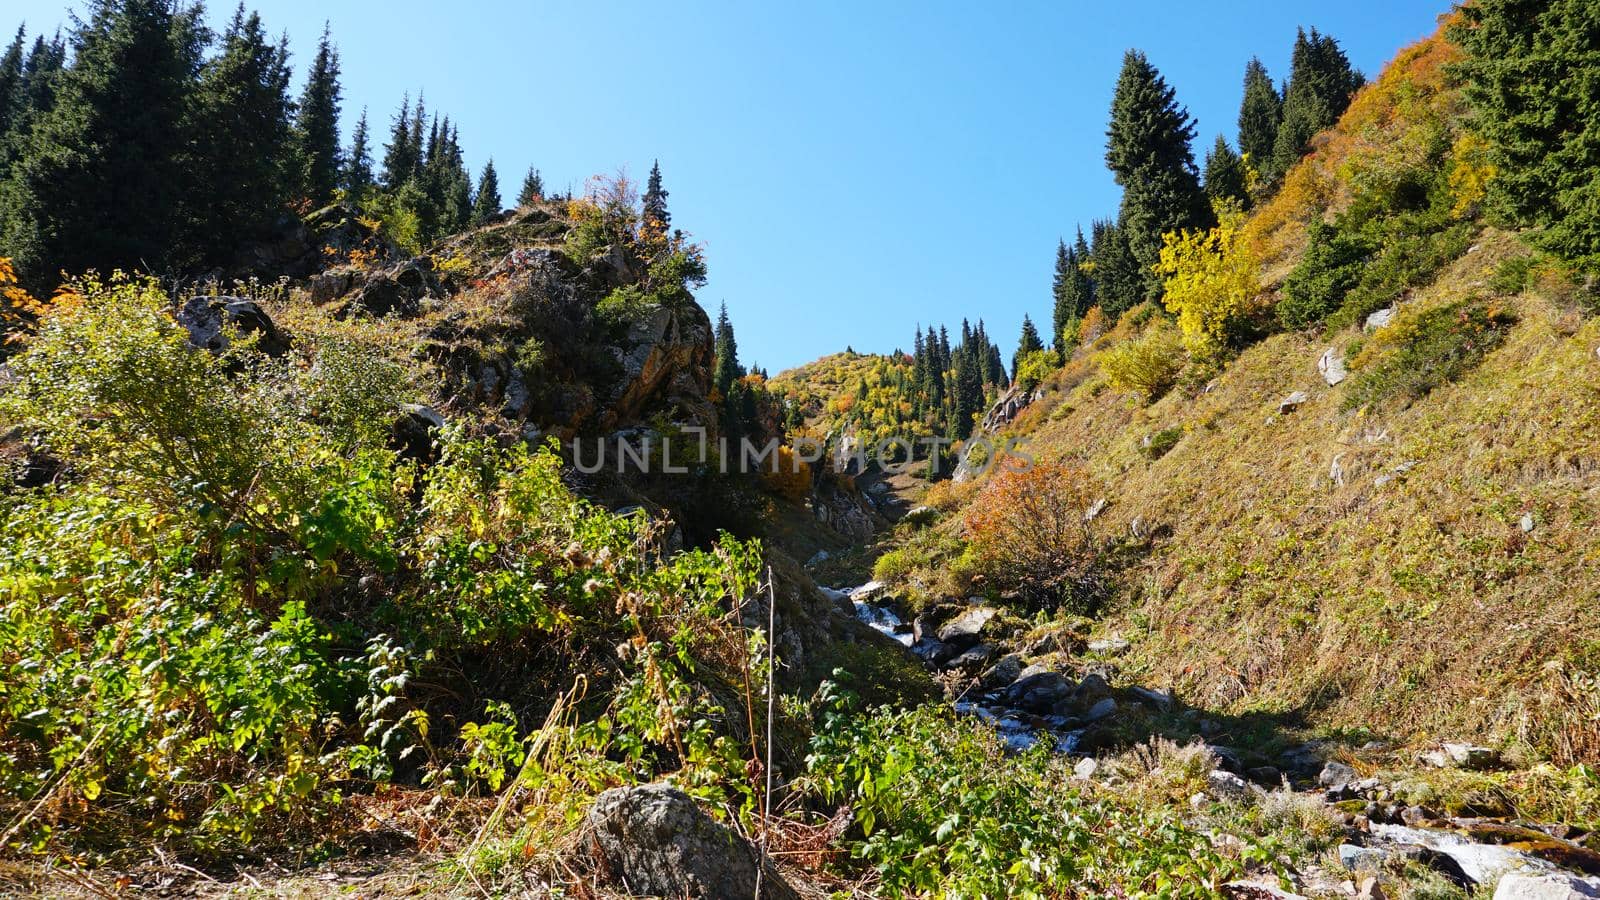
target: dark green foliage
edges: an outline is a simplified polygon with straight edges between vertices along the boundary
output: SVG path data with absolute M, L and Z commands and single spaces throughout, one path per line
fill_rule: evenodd
M 1104 312 L 1113 318 L 1142 302 L 1146 296 L 1146 282 L 1131 251 L 1125 230 L 1120 225 L 1109 222 L 1098 222 L 1093 227 L 1094 242 L 1091 253 L 1096 299 Z
M 1388 327 L 1394 331 L 1379 347 L 1370 347 L 1362 353 L 1364 359 L 1343 404 L 1348 410 L 1394 398 L 1417 400 L 1438 386 L 1455 381 L 1468 372 L 1501 343 L 1516 318 L 1503 308 L 1478 299 L 1468 299 L 1429 311 L 1409 321 L 1397 322 Z
M 1106 155 L 1107 164 L 1124 192 L 1119 223 L 1128 247 L 1138 266 L 1138 274 L 1150 295 L 1159 296 L 1163 279 L 1154 272 L 1165 232 L 1212 225 L 1211 211 L 1199 182 L 1190 145 L 1195 132 L 1188 111 L 1178 105 L 1174 91 L 1140 51 L 1127 52 L 1112 103 Z
M 1489 287 L 1498 294 L 1507 296 L 1519 294 L 1526 290 L 1532 281 L 1536 268 L 1536 259 L 1530 256 L 1519 256 L 1502 261 L 1489 281 Z
M 1333 125 L 1343 113 L 1355 91 L 1364 83 L 1364 77 L 1352 68 L 1346 56 L 1333 37 L 1320 34 L 1314 28 L 1307 34 L 1303 29 L 1298 33 L 1291 59 L 1291 72 L 1284 96 L 1282 119 L 1275 140 L 1270 167 L 1263 164 L 1263 170 L 1273 181 L 1280 177 L 1297 162 L 1317 133 Z
M 304 89 L 298 104 L 294 132 L 295 155 L 298 168 L 298 190 L 314 209 L 330 203 L 339 184 L 340 156 L 338 121 L 340 109 L 339 61 L 337 51 L 332 45 L 326 26 L 309 70 Z
M 1338 311 L 1328 318 L 1330 326 L 1337 327 L 1360 323 L 1369 314 L 1400 301 L 1408 289 L 1418 288 L 1432 281 L 1443 267 L 1464 254 L 1478 231 L 1471 223 L 1461 222 L 1446 225 L 1434 222 L 1422 213 L 1389 218 L 1378 226 L 1368 228 L 1366 242 L 1378 249 L 1360 269 L 1359 279 L 1349 292 Z
M 1020 361 L 1028 355 L 1044 348 L 1037 330 L 1029 317 L 1025 313 L 1017 350 L 1012 357 L 1012 371 L 1014 380 Z
M 1477 113 L 1476 128 L 1489 144 L 1489 158 L 1499 171 L 1489 185 L 1490 208 L 1515 224 L 1540 229 L 1530 236 L 1536 246 L 1600 271 L 1600 7 L 1590 0 L 1486 0 L 1461 6 L 1462 22 L 1450 35 L 1467 53 L 1461 68 L 1467 96 Z
M 367 116 L 367 112 L 364 107 L 353 132 L 350 149 L 346 155 L 341 181 L 341 185 L 349 197 L 358 203 L 374 185 L 370 140 Z
M 1059 243 L 1053 285 L 1052 346 L 1057 352 L 1065 353 L 1067 340 L 1063 330 L 1080 320 L 1094 301 L 1094 284 L 1085 268 L 1089 262 L 1090 251 L 1080 227 L 1074 245 L 1068 247 L 1063 241 Z
M 187 240 L 202 266 L 224 265 L 241 244 L 268 239 L 286 210 L 283 159 L 290 131 L 289 71 L 286 45 L 269 43 L 260 17 L 239 7 L 223 37 L 218 53 L 204 65 L 195 98 L 194 149 L 187 166 L 198 182 L 184 197 L 183 217 Z
M 487 162 L 480 178 L 475 196 L 471 224 L 480 225 L 501 212 L 501 197 L 499 192 L 497 176 L 492 159 Z
M 739 364 L 736 338 L 724 303 L 721 308 L 715 328 L 715 359 L 713 373 L 713 384 L 724 398 L 728 397 L 735 381 L 741 377 L 742 373 Z
M 538 169 L 530 168 L 523 182 L 518 199 L 518 205 L 525 206 L 543 198 L 544 194 L 544 184 Z
M 1270 164 L 1282 115 L 1282 99 L 1262 63 L 1254 56 L 1247 65 L 1244 79 L 1243 96 L 1238 121 L 1238 137 L 1239 149 L 1251 165 L 1259 169 Z
M 1147 437 L 1140 448 L 1145 456 L 1152 461 L 1159 459 L 1168 453 L 1183 437 L 1186 431 L 1180 426 L 1173 426 L 1159 431 Z
M 1310 226 L 1310 242 L 1302 260 L 1285 280 L 1277 309 L 1278 316 L 1285 326 L 1296 329 L 1310 327 L 1319 323 L 1342 304 L 1347 294 L 1360 279 L 1362 268 L 1373 248 L 1363 237 L 1340 230 L 1319 220 Z
M 385 187 L 391 190 L 397 189 L 414 175 L 420 168 L 420 149 L 414 141 L 409 95 L 405 95 L 393 121 L 390 138 L 387 144 L 383 166 L 383 182 Z M 419 96 L 419 108 L 422 101 Z
M 1204 187 L 1207 195 L 1212 201 L 1235 201 L 1242 207 L 1248 207 L 1249 197 L 1244 159 L 1230 147 L 1225 138 L 1219 135 L 1213 147 L 1206 155 Z
M 668 191 L 664 190 L 658 160 L 653 165 L 647 181 L 646 190 L 642 198 L 641 230 L 647 239 L 664 237 L 670 228 L 671 216 L 667 206 Z
M 0 58 L 0 138 L 8 133 L 13 122 L 21 111 L 23 100 L 23 76 L 25 27 L 19 27 L 14 39 Z
M 174 136 L 184 133 L 195 77 L 200 64 L 201 31 L 192 11 L 177 13 L 166 0 L 98 0 L 72 35 L 76 61 L 54 84 L 54 105 L 23 140 L 0 197 L 4 225 L 0 243 L 33 285 L 42 284 L 53 271 L 159 266 L 167 261 L 181 229 L 178 214 L 182 197 L 195 182 L 175 150 Z

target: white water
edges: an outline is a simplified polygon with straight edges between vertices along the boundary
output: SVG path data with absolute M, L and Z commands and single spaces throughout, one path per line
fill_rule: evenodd
M 854 605 L 856 618 L 906 647 L 912 646 L 914 639 L 913 631 L 891 609 L 871 603 L 868 598 L 875 596 L 883 590 L 883 584 L 873 581 L 850 590 L 823 589 L 830 599 L 850 598 Z

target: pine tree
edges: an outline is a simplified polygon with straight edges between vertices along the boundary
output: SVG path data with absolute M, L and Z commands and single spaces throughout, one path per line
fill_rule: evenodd
M 1016 380 L 1020 363 L 1024 359 L 1030 354 L 1042 350 L 1043 346 L 1036 328 L 1027 314 L 1025 313 L 1017 350 L 1012 359 L 1012 381 Z
M 340 179 L 339 136 L 340 89 L 339 80 L 340 68 L 337 50 L 332 45 L 329 30 L 325 24 L 297 109 L 294 131 L 295 154 L 299 170 L 299 192 L 316 208 L 331 202 Z
M 1125 229 L 1118 223 L 1103 222 L 1096 224 L 1093 248 L 1091 254 L 1094 270 L 1096 298 L 1104 313 L 1114 318 L 1143 300 L 1145 296 L 1145 281 L 1130 248 Z
M 1497 170 L 1488 184 L 1488 208 L 1510 223 L 1539 229 L 1528 237 L 1537 246 L 1571 260 L 1590 271 L 1600 271 L 1600 117 L 1596 111 L 1595 90 L 1600 81 L 1600 18 L 1593 0 L 1554 0 L 1539 3 L 1508 0 L 1482 0 L 1459 8 L 1463 21 L 1452 30 L 1451 37 L 1467 54 L 1462 66 L 1466 95 L 1476 112 L 1475 127 L 1486 143 L 1486 162 Z
M 75 63 L 52 82 L 53 106 L 37 120 L 24 140 L 0 197 L 3 235 L 0 240 L 35 287 L 54 271 L 160 266 L 168 259 L 179 231 L 179 200 L 191 186 L 191 178 L 176 150 L 188 124 L 185 117 L 201 55 L 202 33 L 194 10 L 176 11 L 168 0 L 98 0 L 72 33 Z
M 24 100 L 23 79 L 25 27 L 19 27 L 13 40 L 0 60 L 0 138 L 7 134 L 16 118 L 20 114 Z
M 1243 86 L 1243 97 L 1238 118 L 1238 135 L 1239 151 L 1250 164 L 1259 170 L 1270 164 L 1282 114 L 1282 100 L 1265 67 L 1258 58 L 1252 57 L 1246 67 Z
M 1213 147 L 1206 155 L 1204 188 L 1211 201 L 1236 201 L 1243 209 L 1250 204 L 1244 159 L 1230 147 L 1225 138 L 1219 135 Z
M 187 241 L 196 257 L 183 262 L 225 266 L 240 245 L 269 238 L 278 224 L 286 199 L 283 162 L 289 139 L 290 118 L 288 49 L 284 42 L 270 43 L 258 14 L 247 13 L 241 3 L 223 35 L 219 52 L 204 65 L 195 96 L 196 113 L 191 133 L 194 143 L 187 167 L 195 179 L 195 189 L 183 198 Z
M 1063 239 L 1059 239 L 1052 285 L 1053 310 L 1052 315 L 1053 345 L 1058 352 L 1064 349 L 1061 335 L 1066 323 L 1071 316 L 1070 307 L 1070 294 L 1077 276 L 1076 271 L 1077 263 Z
M 472 225 L 481 225 L 500 213 L 502 209 L 497 177 L 492 158 L 486 164 L 481 174 L 475 195 L 472 213 Z
M 1211 213 L 1200 186 L 1190 146 L 1195 129 L 1187 110 L 1178 105 L 1174 91 L 1140 51 L 1127 52 L 1113 99 L 1106 155 L 1107 164 L 1124 192 L 1121 207 L 1121 228 L 1148 292 L 1159 297 L 1162 279 L 1154 272 L 1165 232 L 1211 225 Z
M 383 165 L 383 182 L 385 187 L 392 191 L 398 189 L 400 185 L 410 178 L 417 166 L 418 149 L 412 140 L 412 128 L 410 118 L 410 102 L 408 93 L 404 98 L 394 119 L 390 139 L 387 145 Z
M 725 304 L 723 302 L 715 329 L 715 354 L 713 382 L 717 390 L 726 398 L 740 375 L 737 356 L 737 344 Z
M 1334 37 L 1319 34 L 1314 28 L 1307 34 L 1303 29 L 1298 33 L 1291 59 L 1291 74 L 1284 96 L 1282 121 L 1275 137 L 1270 173 L 1273 179 L 1280 177 L 1299 160 L 1317 133 L 1333 125 L 1348 107 L 1351 97 L 1364 81 L 1363 75 L 1353 69 Z
M 671 216 L 666 203 L 669 194 L 662 185 L 662 180 L 658 160 L 653 165 L 647 181 L 647 187 L 642 199 L 642 209 L 641 232 L 645 238 L 659 240 L 666 235 L 670 226 Z
M 1093 283 L 1084 268 L 1090 261 L 1090 253 L 1080 226 L 1077 232 L 1075 244 L 1070 247 L 1061 242 L 1058 249 L 1054 287 L 1055 304 L 1052 319 L 1052 346 L 1057 352 L 1064 353 L 1066 349 L 1065 332 L 1084 315 L 1093 303 Z
M 518 206 L 526 206 L 544 198 L 544 185 L 538 169 L 531 167 L 525 177 L 518 199 Z
M 345 156 L 345 164 L 341 179 L 342 186 L 352 201 L 359 202 L 373 187 L 374 181 L 367 114 L 364 107 L 354 129 L 350 150 Z

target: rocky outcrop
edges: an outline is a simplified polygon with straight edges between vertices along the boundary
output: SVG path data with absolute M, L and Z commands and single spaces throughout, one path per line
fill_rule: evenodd
M 280 331 L 267 313 L 254 301 L 238 297 L 218 296 L 196 296 L 189 299 L 175 318 L 188 332 L 190 345 L 216 353 L 224 352 L 231 344 L 226 331 L 231 328 L 241 334 L 256 336 L 256 349 L 270 356 L 277 357 L 286 354 L 293 345 L 289 337 Z
M 655 306 L 629 328 L 625 342 L 615 352 L 622 369 L 622 378 L 601 420 L 602 427 L 609 428 L 623 422 L 634 421 L 654 401 L 664 402 L 678 410 L 678 421 L 714 428 L 717 418 L 709 400 L 713 351 L 711 324 L 705 312 L 696 303 L 677 308 Z
M 710 817 L 684 792 L 661 783 L 637 787 L 617 788 L 601 793 L 589 810 L 587 820 L 602 881 L 631 895 L 716 900 L 723 898 L 762 898 L 766 900 L 798 900 L 799 896 L 773 864 L 746 841 Z
M 983 432 L 991 434 L 1010 423 L 1038 397 L 1038 392 L 1021 388 L 1020 385 L 1013 385 L 999 397 L 986 413 L 981 421 L 981 428 Z
M 441 297 L 445 292 L 435 272 L 431 257 L 421 256 L 400 263 L 390 268 L 369 274 L 342 313 L 348 315 L 357 313 L 380 317 L 389 315 L 412 316 L 418 312 L 422 301 L 428 297 Z

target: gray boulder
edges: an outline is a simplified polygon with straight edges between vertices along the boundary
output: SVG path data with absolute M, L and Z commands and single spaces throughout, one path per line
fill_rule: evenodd
M 1318 786 L 1331 789 L 1340 788 L 1357 779 L 1357 774 L 1352 767 L 1336 761 L 1330 761 L 1324 765 L 1317 778 Z
M 1025 676 L 1007 688 L 1004 698 L 1008 705 L 1032 712 L 1043 714 L 1051 712 L 1055 705 L 1068 699 L 1075 688 L 1068 679 L 1056 672 L 1043 672 L 1037 674 Z
M 965 648 L 977 643 L 984 630 L 993 618 L 998 614 L 998 610 L 992 607 L 978 607 L 967 610 L 943 625 L 938 631 L 938 639 L 942 642 Z
M 1590 877 L 1585 878 L 1566 873 L 1548 873 L 1510 872 L 1501 877 L 1496 887 L 1492 900 L 1593 900 L 1600 897 L 1600 878 Z
M 1386 326 L 1392 321 L 1396 312 L 1396 307 L 1390 306 L 1374 312 L 1367 317 L 1364 324 L 1364 330 L 1370 332 Z
M 1294 391 L 1282 399 L 1278 406 L 1278 410 L 1279 414 L 1286 414 L 1295 410 L 1300 406 L 1309 400 L 1309 395 L 1303 391 Z
M 194 296 L 188 300 L 176 318 L 187 330 L 191 346 L 218 354 L 229 347 L 230 342 L 225 332 L 225 326 L 230 326 L 241 334 L 256 335 L 256 348 L 271 357 L 283 356 L 291 347 L 291 340 L 280 331 L 267 313 L 254 301 L 237 297 Z
M 1017 654 L 1010 654 L 1002 658 L 982 674 L 980 680 L 980 685 L 986 689 L 997 689 L 1015 682 L 1021 675 L 1023 668 L 1023 658 Z
M 710 818 L 687 794 L 664 784 L 606 790 L 595 800 L 586 818 L 593 836 L 604 880 L 630 894 L 679 898 L 757 898 L 758 877 L 761 885 L 759 896 L 771 900 L 798 900 L 799 896 L 769 861 L 760 860 L 758 851 L 729 829 Z
M 1329 347 L 1319 359 L 1318 364 L 1319 372 L 1329 386 L 1336 386 L 1348 377 L 1343 358 L 1335 347 Z

